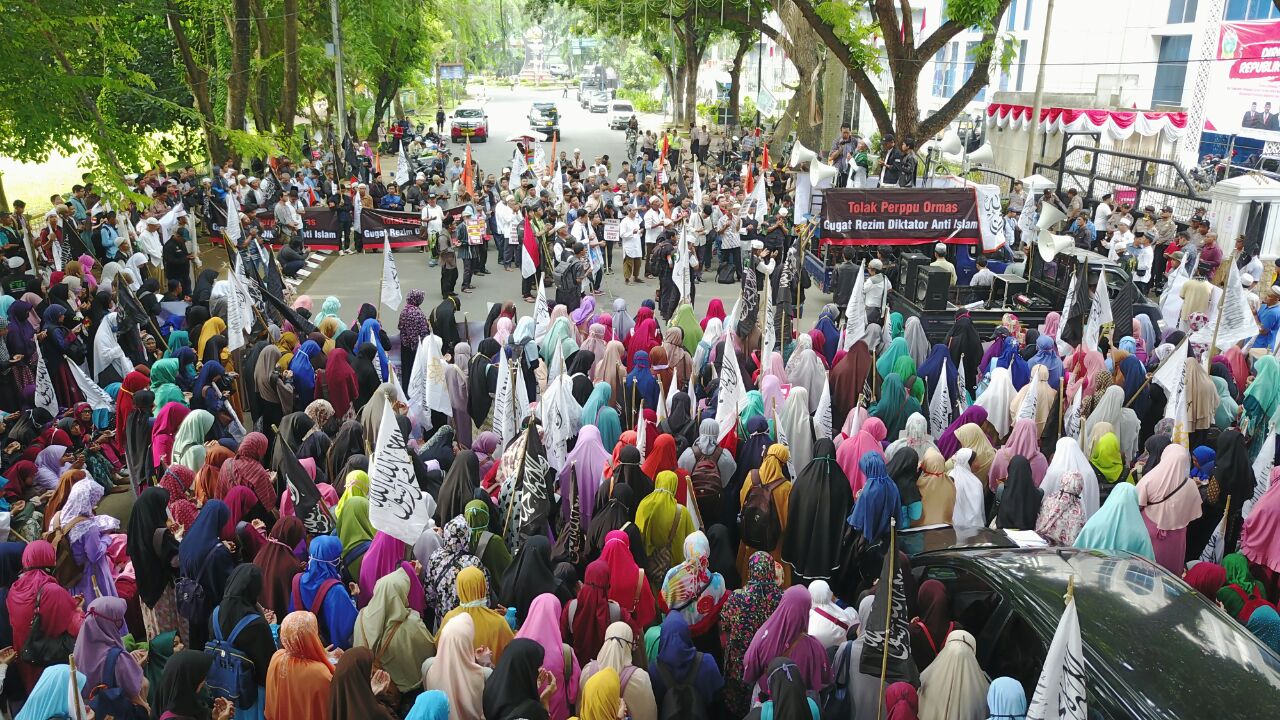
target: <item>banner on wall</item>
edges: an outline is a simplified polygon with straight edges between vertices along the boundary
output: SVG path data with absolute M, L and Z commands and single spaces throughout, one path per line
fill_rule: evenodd
M 940 242 L 955 244 L 978 244 L 982 237 L 978 198 L 974 188 L 933 188 L 921 189 L 875 188 L 871 189 L 827 189 L 824 194 L 821 234 L 823 242 L 839 245 L 913 245 Z
M 420 213 L 366 208 L 359 213 L 359 231 L 366 247 L 381 249 L 385 235 L 389 234 L 392 250 L 427 246 L 430 242 L 421 232 L 422 225 Z M 302 213 L 303 226 L 302 237 L 308 248 L 318 250 L 338 250 L 340 244 L 338 213 L 326 207 L 317 206 L 304 209 Z M 282 243 L 276 232 L 274 214 L 265 212 L 256 215 L 262 239 L 274 249 L 279 249 Z M 211 203 L 207 208 L 210 232 L 216 242 L 220 242 L 226 222 L 226 209 L 221 203 Z M 446 216 L 462 213 L 463 205 L 445 210 Z
M 1261 22 L 1225 22 L 1221 24 L 1213 69 L 1214 81 L 1209 84 L 1209 94 L 1205 102 L 1205 130 L 1238 135 L 1273 142 L 1280 142 L 1280 21 Z

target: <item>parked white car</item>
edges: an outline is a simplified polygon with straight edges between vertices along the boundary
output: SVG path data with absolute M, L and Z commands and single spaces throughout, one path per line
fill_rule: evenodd
M 630 101 L 622 100 L 612 100 L 609 105 L 609 129 L 625 129 L 632 118 L 636 117 L 635 109 Z

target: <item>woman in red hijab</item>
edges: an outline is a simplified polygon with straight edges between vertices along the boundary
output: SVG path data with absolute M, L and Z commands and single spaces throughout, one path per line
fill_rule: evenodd
M 246 435 L 239 446 L 235 457 L 225 461 L 220 472 L 220 484 L 228 491 L 237 486 L 248 487 L 253 491 L 264 508 L 273 513 L 277 508 L 278 497 L 269 473 L 261 463 L 267 451 L 268 441 L 264 433 L 252 432 Z
M 656 480 L 658 473 L 665 471 L 676 471 L 678 463 L 675 440 L 670 434 L 663 433 L 657 436 L 648 452 L 642 465 L 643 472 L 652 480 Z
M 610 599 L 611 570 L 609 564 L 601 558 L 589 563 L 585 571 L 583 582 L 577 596 L 564 605 L 561 615 L 561 634 L 564 641 L 571 645 L 578 657 L 596 657 L 604 643 L 606 631 L 611 623 L 619 621 L 630 623 L 630 615 L 621 609 L 620 605 Z
M 648 352 L 656 346 L 660 345 L 662 341 L 658 332 L 657 323 L 651 316 L 642 320 L 638 320 L 632 334 L 626 341 L 627 356 L 626 361 L 627 367 L 632 367 L 636 353 L 641 352 Z M 642 311 L 648 309 L 642 307 Z
M 723 303 L 721 299 L 717 297 L 710 300 L 708 305 L 708 309 L 700 323 L 700 327 L 705 331 L 708 321 L 714 318 L 723 321 L 726 316 Z
M 77 636 L 83 617 L 83 612 L 77 601 L 51 575 L 56 559 L 55 549 L 46 540 L 36 540 L 27 546 L 22 555 L 22 573 L 11 587 L 6 600 L 6 607 L 13 632 L 13 646 L 20 657 L 30 633 L 38 597 L 42 631 L 49 636 L 57 636 L 66 633 Z M 26 691 L 30 692 L 43 670 L 18 659 L 18 669 Z
M 262 571 L 263 587 L 258 600 L 264 608 L 273 610 L 279 619 L 289 613 L 292 582 L 294 577 L 304 566 L 295 555 L 295 549 L 305 536 L 305 529 L 301 520 L 293 516 L 285 516 L 276 521 L 263 548 L 259 550 L 253 561 Z
M 359 388 L 355 373 L 350 363 L 349 353 L 341 348 L 335 348 L 328 354 L 326 367 L 324 375 L 325 397 L 333 406 L 337 418 L 345 418 L 350 410 L 353 402 L 359 395 Z

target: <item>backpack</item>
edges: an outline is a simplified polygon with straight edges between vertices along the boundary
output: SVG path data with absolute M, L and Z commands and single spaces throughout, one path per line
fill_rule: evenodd
M 368 550 L 371 544 L 371 541 L 362 541 L 342 554 L 340 561 L 342 572 L 349 582 L 358 582 L 360 578 L 352 576 L 351 567 L 355 562 L 359 561 Z
M 832 682 L 819 692 L 820 717 L 826 720 L 842 720 L 854 717 L 854 712 L 850 695 L 848 677 L 851 655 L 852 641 L 844 641 L 837 650 L 832 665 Z
M 95 717 L 111 717 L 117 720 L 149 720 L 149 713 L 141 706 L 134 704 L 131 698 L 127 697 L 116 681 L 116 663 L 123 649 L 119 647 L 112 647 L 107 654 L 100 682 L 89 693 L 88 706 L 93 710 Z
M 202 562 L 194 578 L 180 576 L 175 582 L 175 604 L 180 615 L 190 621 L 199 617 L 208 611 L 208 605 L 204 589 L 200 581 L 204 577 L 209 563 L 215 553 L 216 549 L 208 553 Z
M 322 638 L 327 638 L 323 609 L 323 605 L 330 590 L 339 584 L 340 580 L 329 578 L 322 582 L 307 610 L 317 617 L 318 633 Z M 293 600 L 292 604 L 293 608 L 301 609 L 301 572 L 294 575 L 292 583 Z
M 695 463 L 691 473 L 690 478 L 696 500 L 703 517 L 709 517 L 708 508 L 713 510 L 719 506 L 723 489 L 718 463 L 724 449 L 718 446 L 713 453 L 704 456 L 695 449 L 693 451 Z
M 647 556 L 646 570 L 650 578 L 650 582 L 655 586 L 660 586 L 667 572 L 672 566 L 672 561 L 670 545 L 674 538 L 679 522 L 679 508 L 677 508 L 677 515 L 673 518 L 671 528 L 665 543 L 658 547 Z
M 669 241 L 664 240 L 659 242 L 649 254 L 645 267 L 645 273 L 657 277 L 661 277 L 662 270 L 667 266 L 667 257 L 668 253 L 671 249 Z
M 742 541 L 756 550 L 771 551 L 777 547 L 782 531 L 781 524 L 773 498 L 773 490 L 787 478 L 783 477 L 770 483 L 761 483 L 758 471 L 752 470 L 751 475 L 752 483 L 742 507 L 739 517 Z
M 736 269 L 733 263 L 726 262 L 722 262 L 718 265 L 717 272 L 717 284 L 733 284 L 737 282 L 736 273 Z
M 561 262 L 554 268 L 553 274 L 556 290 L 564 292 L 576 292 L 578 288 L 573 269 L 577 263 L 575 257 Z
M 678 685 L 663 662 L 656 663 L 665 686 L 665 692 L 659 705 L 659 720 L 707 720 L 708 714 L 704 703 L 694 686 L 701 664 L 703 653 L 696 653 L 688 674 Z
M 209 622 L 213 637 L 206 643 L 204 651 L 214 659 L 208 672 L 206 684 L 213 698 L 226 698 L 236 707 L 242 709 L 252 708 L 256 703 L 258 688 L 254 674 L 254 663 L 234 646 L 239 635 L 252 621 L 261 617 L 257 614 L 247 614 L 239 620 L 227 638 L 223 634 L 219 618 L 220 608 L 215 608 Z
M 72 549 L 70 533 L 71 529 L 89 519 L 84 516 L 77 516 L 68 523 L 62 524 L 52 528 L 42 536 L 55 548 L 55 564 L 52 575 L 64 587 L 71 587 L 79 583 L 83 576 L 84 568 L 76 563 Z

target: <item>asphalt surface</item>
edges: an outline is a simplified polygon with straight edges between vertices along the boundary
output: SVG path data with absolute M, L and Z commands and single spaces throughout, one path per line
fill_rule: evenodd
M 527 115 L 532 101 L 555 101 L 561 114 L 561 138 L 557 145 L 570 153 L 577 147 L 589 164 L 598 155 L 609 154 L 615 167 L 625 155 L 625 133 L 607 128 L 607 115 L 583 110 L 576 101 L 573 88 L 562 100 L 561 90 L 489 89 L 486 105 L 493 139 L 486 143 L 472 143 L 472 154 L 484 172 L 500 173 L 509 164 L 514 144 L 505 141 L 509 135 L 528 133 Z M 362 255 L 328 256 L 301 285 L 298 291 L 312 297 L 317 310 L 326 296 L 334 295 L 342 302 L 342 318 L 349 321 L 361 304 L 378 300 L 382 273 L 382 253 L 373 252 Z M 482 321 L 491 303 L 516 301 L 521 313 L 532 312 L 532 306 L 520 300 L 520 271 L 505 272 L 497 261 L 491 244 L 488 263 L 491 275 L 474 277 L 474 292 L 460 294 L 462 306 L 458 320 Z M 422 289 L 427 296 L 423 306 L 428 312 L 441 302 L 439 267 L 429 267 L 429 255 L 420 251 L 403 250 L 394 254 L 404 296 L 412 289 Z M 658 280 L 649 280 L 643 285 L 623 284 L 620 251 L 614 254 L 615 274 L 605 274 L 602 288 L 606 294 L 596 297 L 598 309 L 611 310 L 613 298 L 624 297 L 632 314 L 644 299 L 654 298 Z M 701 318 L 711 297 L 720 297 L 728 309 L 738 297 L 738 285 L 717 285 L 710 273 L 706 275 L 707 282 L 695 286 L 695 313 Z M 801 328 L 808 329 L 829 295 L 809 292 Z M 379 311 L 385 327 L 394 334 L 399 314 L 384 306 Z M 658 129 L 661 117 L 641 115 L 641 128 Z M 383 173 L 394 172 L 395 157 L 382 157 Z M 463 154 L 463 144 L 452 145 L 454 154 Z M 552 146 L 546 142 L 543 150 L 549 154 Z M 548 287 L 548 297 L 553 299 L 554 291 Z

